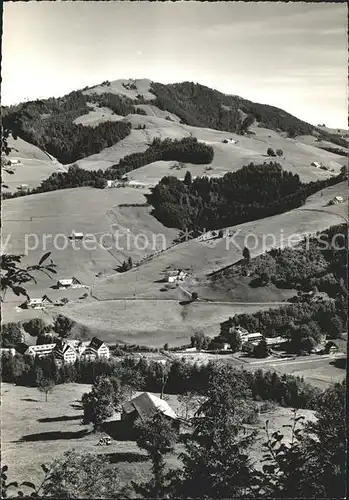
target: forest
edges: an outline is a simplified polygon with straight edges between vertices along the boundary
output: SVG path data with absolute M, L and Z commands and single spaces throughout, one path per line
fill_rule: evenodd
M 195 164 L 202 163 L 210 163 L 213 158 L 213 148 L 199 142 L 194 138 L 185 138 L 181 140 L 174 140 L 166 139 L 162 141 L 156 138 L 144 153 L 136 153 L 124 157 L 119 163 L 104 171 L 100 170 L 84 170 L 77 165 L 73 165 L 68 168 L 67 172 L 54 172 L 36 188 L 30 190 L 11 193 L 3 193 L 3 198 L 7 199 L 55 190 L 86 186 L 103 189 L 106 185 L 106 181 L 120 179 L 128 172 L 153 161 L 164 160 L 190 162 Z M 99 130 L 102 132 L 103 127 Z M 96 128 L 88 130 L 96 130 Z
M 242 120 L 239 110 L 258 121 L 259 125 L 273 130 L 286 132 L 293 136 L 312 134 L 314 127 L 307 123 L 276 107 L 255 103 L 237 96 L 226 95 L 202 85 L 189 82 L 169 84 L 152 83 L 151 90 L 157 97 L 155 103 L 159 108 L 174 113 L 186 124 L 194 126 L 208 127 L 233 132 L 240 132 Z
M 301 183 L 298 175 L 283 170 L 279 163 L 273 162 L 256 165 L 251 163 L 235 172 L 225 174 L 222 178 L 199 177 L 192 180 L 190 174 L 182 181 L 174 177 L 166 176 L 151 190 L 151 194 L 146 195 L 148 203 L 153 206 L 153 215 L 167 227 L 175 227 L 181 229 L 187 228 L 193 231 L 214 229 L 218 229 L 282 213 L 303 205 L 307 197 L 328 186 L 340 182 L 344 179 L 344 172 L 338 176 L 327 180 L 312 182 L 307 184 Z
M 121 176 L 131 171 L 153 162 L 162 160 L 165 161 L 176 161 L 185 163 L 200 164 L 208 164 L 212 162 L 214 155 L 214 151 L 212 147 L 198 141 L 196 138 L 189 137 L 178 140 L 165 139 L 162 141 L 158 138 L 154 139 L 145 152 L 135 153 L 126 156 L 120 159 L 119 163 L 111 167 L 112 170 L 117 170 Z

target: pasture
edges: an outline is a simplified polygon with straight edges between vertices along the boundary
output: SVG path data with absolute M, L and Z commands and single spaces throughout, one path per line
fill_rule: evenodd
M 44 478 L 41 464 L 49 464 L 68 450 L 75 449 L 79 452 L 104 455 L 114 464 L 118 480 L 123 486 L 133 480 L 141 481 L 149 477 L 150 465 L 143 451 L 140 450 L 134 441 L 119 440 L 106 447 L 96 446 L 101 436 L 101 433 L 94 434 L 89 426 L 81 425 L 82 411 L 80 400 L 83 393 L 90 390 L 90 385 L 72 384 L 57 385 L 45 403 L 44 396 L 35 388 L 15 386 L 4 382 L 2 386 L 2 464 L 9 467 L 8 476 L 10 481 L 31 481 L 38 486 Z M 261 415 L 260 422 L 250 427 L 256 428 L 260 431 L 252 450 L 252 458 L 258 468 L 262 454 L 261 443 L 265 442 L 265 434 L 262 430 L 268 418 L 270 431 L 281 429 L 287 440 L 291 438 L 289 429 L 282 429 L 282 425 L 291 423 L 293 413 L 290 408 L 277 408 Z M 183 450 L 183 445 L 177 444 L 175 453 L 167 455 L 167 465 L 174 468 L 180 465 L 176 455 Z M 165 399 L 178 414 L 182 414 L 180 405 L 175 395 L 165 395 Z M 299 414 L 308 419 L 314 420 L 313 412 L 299 409 Z
M 8 144 L 12 149 L 8 157 L 9 159 L 20 160 L 20 164 L 13 167 L 9 167 L 14 173 L 10 174 L 4 169 L 2 173 L 2 181 L 8 188 L 3 191 L 12 193 L 17 191 L 17 187 L 23 184 L 27 184 L 28 188 L 32 189 L 39 186 L 43 180 L 47 179 L 53 172 L 64 172 L 66 169 L 54 158 L 37 147 L 29 143 L 18 137 L 15 141 L 11 135 L 8 140 Z
M 251 128 L 254 135 L 242 136 L 232 133 L 205 128 L 188 126 L 180 123 L 173 116 L 173 121 L 166 120 L 160 110 L 154 106 L 144 105 L 144 110 L 149 114 L 145 116 L 137 114 L 129 115 L 122 120 L 131 122 L 132 128 L 130 135 L 114 145 L 103 150 L 99 153 L 79 160 L 76 164 L 85 169 L 105 169 L 116 163 L 123 157 L 130 154 L 145 151 L 154 138 L 167 139 L 181 139 L 185 137 L 194 137 L 212 146 L 214 150 L 214 158 L 211 164 L 203 165 L 183 164 L 183 168 L 179 170 L 173 169 L 174 162 L 155 162 L 144 166 L 130 173 L 130 178 L 135 180 L 156 183 L 165 175 L 171 175 L 182 178 L 188 169 L 194 177 L 203 175 L 222 176 L 228 172 L 233 172 L 252 162 L 256 164 L 272 161 L 278 161 L 284 169 L 298 174 L 303 182 L 308 182 L 327 178 L 339 173 L 340 169 L 343 164 L 343 157 L 320 149 L 313 145 L 302 142 L 302 138 L 291 139 L 271 130 L 258 127 Z M 105 121 L 109 111 L 95 106 L 95 111 L 78 118 L 79 123 L 95 125 L 100 122 Z M 274 158 L 267 157 L 267 150 L 270 146 L 275 150 L 282 149 L 284 153 L 282 157 Z M 329 170 L 322 170 L 310 165 L 314 161 L 323 162 Z M 226 139 L 234 139 L 236 143 L 222 143 Z M 109 110 L 110 120 L 118 119 Z M 138 128 L 145 125 L 145 129 Z
M 28 248 L 27 255 L 23 262 L 29 264 L 37 263 L 45 252 L 51 251 L 51 257 L 57 265 L 57 275 L 53 281 L 41 274 L 39 284 L 29 284 L 29 292 L 35 296 L 46 294 L 58 279 L 75 276 L 87 285 L 93 285 L 97 275 L 113 273 L 124 260 L 131 256 L 135 261 L 154 251 L 152 234 L 165 234 L 165 239 L 155 239 L 155 244 L 162 244 L 164 240 L 169 246 L 178 231 L 165 228 L 149 214 L 149 207 L 133 207 L 117 208 L 120 203 L 145 203 L 144 191 L 132 188 L 107 189 L 103 190 L 88 188 L 76 188 L 28 196 L 4 201 L 3 208 L 2 244 L 7 253 L 26 254 L 25 242 Z M 94 236 L 97 244 L 86 242 L 71 241 L 67 239 L 73 230 Z M 143 249 L 144 236 L 149 241 L 150 249 L 148 246 L 142 250 L 137 250 L 135 237 L 139 234 L 144 234 L 138 248 Z M 7 300 L 19 300 L 9 294 Z M 127 234 L 129 239 L 124 238 Z
M 93 288 L 94 295 L 100 300 L 111 299 L 118 299 L 126 297 L 151 298 L 170 297 L 170 292 L 161 292 L 163 273 L 168 268 L 188 269 L 191 275 L 197 279 L 204 279 L 208 273 L 213 272 L 236 262 L 242 258 L 242 250 L 247 244 L 250 248 L 251 256 L 253 257 L 273 247 L 285 247 L 297 244 L 300 237 L 322 231 L 333 225 L 342 224 L 347 218 L 347 202 L 331 206 L 327 206 L 329 200 L 338 194 L 347 199 L 347 184 L 344 182 L 321 191 L 310 197 L 304 206 L 282 214 L 255 221 L 245 223 L 230 228 L 234 236 L 229 238 L 207 239 L 194 239 L 174 246 L 165 251 L 152 260 L 123 274 L 118 274 L 101 277 Z
M 109 343 L 127 343 L 138 344 L 153 347 L 162 347 L 166 342 L 171 346 L 179 346 L 190 342 L 190 336 L 196 332 L 203 332 L 207 335 L 214 336 L 219 333 L 221 322 L 236 314 L 254 312 L 258 310 L 273 307 L 268 303 L 249 304 L 211 303 L 199 302 L 182 304 L 177 300 L 128 300 L 111 300 L 82 303 L 71 303 L 59 309 L 61 313 L 74 320 L 79 325 L 83 325 L 100 338 Z

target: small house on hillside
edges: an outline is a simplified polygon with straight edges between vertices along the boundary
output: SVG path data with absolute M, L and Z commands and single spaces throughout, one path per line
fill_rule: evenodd
M 343 197 L 341 196 L 336 196 L 331 200 L 329 201 L 329 205 L 333 205 L 343 203 L 344 201 Z
M 333 354 L 337 352 L 338 352 L 338 346 L 332 341 L 328 341 L 330 342 L 327 342 L 323 350 L 323 353 L 326 354 Z
M 161 414 L 170 421 L 174 428 L 179 430 L 180 424 L 180 420 L 174 411 L 167 402 L 148 392 L 144 392 L 125 403 L 122 407 L 121 414 L 116 412 L 103 423 L 102 427 L 105 432 L 115 439 L 120 440 L 132 440 L 135 436 L 135 432 L 134 423 L 139 419 L 143 420 L 153 418 L 156 414 Z
M 323 166 L 322 163 L 317 161 L 313 161 L 311 164 L 311 166 L 313 166 L 317 168 L 321 168 Z
M 75 232 L 75 230 L 73 230 L 71 236 L 70 234 L 69 239 L 80 240 L 82 240 L 84 238 L 84 234 L 81 232 Z
M 17 166 L 22 164 L 21 161 L 22 160 L 16 159 L 10 159 L 7 161 L 7 165 L 12 166 Z
M 62 288 L 66 289 L 73 288 L 79 288 L 83 285 L 81 283 L 77 278 L 73 277 L 72 278 L 66 279 L 62 279 L 57 281 L 57 288 Z
M 184 271 L 179 269 L 179 270 L 168 271 L 166 275 L 167 277 L 167 281 L 170 283 L 174 283 L 183 282 L 187 277 L 188 275 L 189 274 Z
M 27 309 L 35 309 L 37 310 L 44 309 L 44 307 L 50 303 L 50 301 L 47 296 L 43 296 L 42 298 L 31 298 L 26 301 L 24 305 Z
M 152 418 L 155 414 L 160 413 L 175 423 L 178 419 L 177 415 L 167 402 L 152 394 L 147 392 L 144 392 L 126 403 L 122 406 L 121 420 L 126 421 L 132 425 L 139 417 L 142 420 Z

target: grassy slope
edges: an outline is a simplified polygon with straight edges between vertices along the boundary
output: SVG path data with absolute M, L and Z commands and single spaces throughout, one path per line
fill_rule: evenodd
M 234 242 L 223 239 L 204 241 L 192 240 L 173 247 L 139 268 L 132 270 L 127 273 L 99 280 L 94 290 L 95 295 L 100 299 L 121 298 L 125 296 L 133 296 L 135 286 L 138 297 L 158 297 L 163 293 L 158 291 L 161 286 L 158 282 L 162 277 L 162 272 L 169 266 L 176 268 L 189 268 L 197 278 L 202 278 L 207 274 L 237 261 L 242 257 L 240 248 L 236 248 Z M 275 235 L 276 246 L 282 241 L 286 244 L 289 237 L 294 234 L 307 234 L 323 230 L 331 226 L 342 222 L 347 215 L 347 203 L 326 207 L 327 202 L 336 195 L 347 197 L 347 184 L 344 182 L 338 185 L 325 189 L 322 198 L 319 192 L 308 199 L 307 203 L 302 207 L 283 214 L 256 221 L 245 223 L 233 228 L 238 232 L 234 240 L 242 249 L 246 235 L 252 233 L 258 237 L 258 247 L 250 252 L 254 256 L 263 251 L 263 237 L 268 245 L 273 246 L 271 237 L 266 238 L 267 234 Z M 250 240 L 250 245 L 254 245 L 254 240 Z
M 8 157 L 11 159 L 19 159 L 22 165 L 11 167 L 15 174 L 10 174 L 3 170 L 2 177 L 3 182 L 10 189 L 4 189 L 4 192 L 16 192 L 19 185 L 23 184 L 27 184 L 29 188 L 33 188 L 39 186 L 41 182 L 50 176 L 53 172 L 66 170 L 56 159 L 44 152 L 39 148 L 27 142 L 20 138 L 14 139 L 11 136 L 8 141 L 9 147 L 13 148 Z
M 139 299 L 103 301 L 105 302 L 71 303 L 61 309 L 62 313 L 75 320 L 78 324 L 86 326 L 96 335 L 109 343 L 124 342 L 145 345 L 152 347 L 162 347 L 166 342 L 171 346 L 178 346 L 188 343 L 191 335 L 197 331 L 201 331 L 210 336 L 218 335 L 221 322 L 236 314 L 250 313 L 271 307 L 268 303 L 253 305 L 249 304 L 233 305 L 229 303 L 206 303 L 198 302 L 186 305 L 182 305 L 178 302 L 184 299 L 178 295 L 177 300 L 143 300 Z
M 2 387 L 2 462 L 9 466 L 8 476 L 9 480 L 32 481 L 37 485 L 41 483 L 43 476 L 41 464 L 48 464 L 68 450 L 75 448 L 78 452 L 93 453 L 107 455 L 115 465 L 115 470 L 117 477 L 121 484 L 126 484 L 133 480 L 141 481 L 147 479 L 149 472 L 149 464 L 145 459 L 144 453 L 139 449 L 134 441 L 113 441 L 109 447 L 96 447 L 100 435 L 88 434 L 79 437 L 79 433 L 88 427 L 80 425 L 82 410 L 76 407 L 83 393 L 89 390 L 90 386 L 81 384 L 66 384 L 57 386 L 46 402 L 43 395 L 36 389 L 10 385 L 5 383 Z M 280 429 L 282 425 L 289 424 L 292 418 L 292 411 L 288 408 L 276 408 L 275 410 L 262 415 L 258 427 L 263 427 L 268 418 L 271 431 Z M 264 434 L 262 430 L 253 448 L 253 459 L 259 461 L 262 453 L 260 443 L 264 441 Z M 165 396 L 173 409 L 180 414 L 180 406 L 175 395 Z M 166 457 L 167 465 L 174 467 L 180 465 L 174 453 Z M 313 413 L 309 410 L 300 410 L 300 414 L 309 419 L 313 419 Z M 290 434 L 288 429 L 283 429 L 283 433 L 288 440 Z M 176 452 L 180 452 L 182 448 L 178 444 Z M 27 441 L 22 440 L 25 435 Z
M 211 165 L 197 165 L 185 164 L 183 171 L 171 170 L 172 162 L 154 162 L 132 172 L 129 176 L 136 180 L 156 182 L 166 175 L 173 175 L 181 177 L 186 170 L 190 170 L 193 176 L 200 175 L 223 175 L 229 171 L 234 171 L 251 162 L 260 163 L 270 160 L 266 153 L 268 148 L 284 150 L 284 157 L 277 159 L 285 169 L 299 174 L 302 181 L 307 182 L 314 180 L 326 178 L 339 172 L 344 158 L 334 154 L 303 143 L 298 140 L 285 138 L 276 132 L 258 127 L 250 128 L 256 135 L 242 137 L 232 133 L 197 127 L 193 127 L 169 121 L 157 116 L 144 116 L 135 114 L 127 116 L 124 120 L 130 121 L 133 128 L 130 135 L 115 145 L 96 154 L 78 161 L 78 165 L 86 169 L 105 169 L 116 163 L 123 157 L 132 153 L 144 151 L 154 138 L 158 137 L 162 139 L 168 138 L 179 139 L 192 136 L 211 145 L 214 149 L 215 155 Z M 314 161 L 321 161 L 333 171 L 324 171 L 310 165 Z M 223 144 L 222 139 L 233 138 L 239 144 Z M 147 129 L 141 130 L 136 128 L 141 125 L 145 125 Z M 207 172 L 207 167 L 213 168 Z

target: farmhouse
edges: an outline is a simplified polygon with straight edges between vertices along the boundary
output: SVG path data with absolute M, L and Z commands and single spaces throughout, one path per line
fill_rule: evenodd
M 20 191 L 27 191 L 29 188 L 27 184 L 22 184 L 16 188 Z
M 84 234 L 81 232 L 75 232 L 75 230 L 73 230 L 71 236 L 70 234 L 69 239 L 80 240 L 82 240 L 84 238 Z
M 148 186 L 147 184 L 139 181 L 131 180 L 126 184 L 130 187 L 139 188 L 147 188 Z
M 58 280 L 57 284 L 57 288 L 62 288 L 66 289 L 73 288 L 80 288 L 82 285 L 80 281 L 77 278 L 73 277 L 71 278 Z
M 255 333 L 249 333 L 242 335 L 241 336 L 240 334 L 242 343 L 249 342 L 250 342 L 253 344 L 259 343 L 262 339 L 263 337 L 261 333 L 257 332 Z
M 177 415 L 167 402 L 148 392 L 144 392 L 126 403 L 122 406 L 121 420 L 125 421 L 132 425 L 139 418 L 142 420 L 153 417 L 155 414 L 160 413 L 175 423 L 178 419 Z
M 107 360 L 110 356 L 110 350 L 108 346 L 102 341 L 96 337 L 94 337 L 82 351 L 81 356 L 85 358 L 90 360 L 94 360 L 97 358 L 107 358 Z
M 317 168 L 321 168 L 323 166 L 322 163 L 317 161 L 313 161 L 311 164 L 311 166 L 313 166 Z
M 328 341 L 330 342 L 327 342 L 322 352 L 325 354 L 333 354 L 337 352 L 338 352 L 338 346 L 332 341 Z
M 29 309 L 44 309 L 44 308 L 47 304 L 51 302 L 46 295 L 41 298 L 32 298 L 28 299 L 25 303 L 25 307 Z
M 11 166 L 22 165 L 21 160 L 17 159 L 10 159 L 7 161 L 7 165 Z
M 344 201 L 343 197 L 341 196 L 335 196 L 331 201 L 330 199 L 329 205 L 333 205 L 343 203 Z
M 183 282 L 188 276 L 188 273 L 184 272 L 185 271 L 178 269 L 180 270 L 169 271 L 166 273 L 167 279 L 169 283 Z
M 268 346 L 275 346 L 283 344 L 287 340 L 283 337 L 279 336 L 278 337 L 270 338 L 266 337 L 265 339 Z

